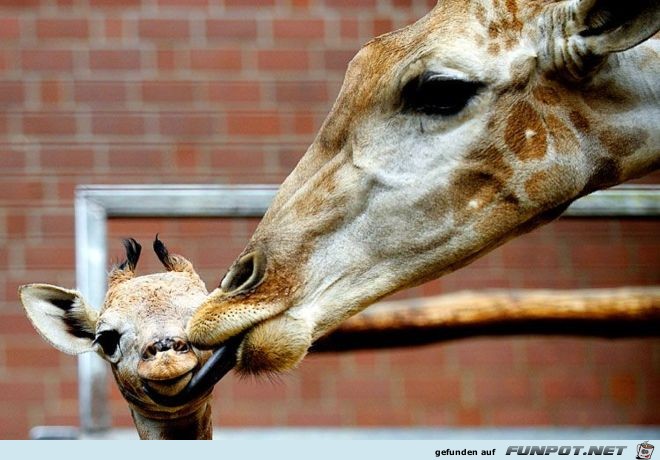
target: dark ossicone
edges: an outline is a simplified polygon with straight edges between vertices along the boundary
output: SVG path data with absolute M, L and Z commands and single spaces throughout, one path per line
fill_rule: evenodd
M 142 247 L 134 238 L 129 238 L 122 241 L 126 252 L 126 260 L 119 265 L 119 269 L 123 270 L 127 268 L 132 271 L 134 271 L 137 265 L 140 255 Z
M 202 396 L 211 391 L 214 385 L 226 375 L 236 364 L 236 353 L 243 337 L 244 336 L 240 335 L 232 338 L 222 346 L 213 352 L 212 356 L 209 359 L 193 377 L 186 387 L 181 392 L 174 396 L 163 396 L 153 391 L 145 384 L 144 391 L 156 404 L 167 407 L 175 407 L 182 406 L 193 400 Z
M 167 249 L 163 242 L 158 239 L 158 235 L 157 233 L 155 239 L 153 243 L 153 248 L 158 258 L 168 271 L 174 271 L 174 266 Z

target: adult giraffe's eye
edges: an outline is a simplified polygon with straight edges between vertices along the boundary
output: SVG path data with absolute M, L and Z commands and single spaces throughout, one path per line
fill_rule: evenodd
M 427 71 L 409 81 L 404 87 L 401 94 L 403 110 L 407 112 L 422 113 L 428 115 L 453 115 L 459 113 L 477 93 L 483 85 L 482 83 L 458 79 Z
M 104 354 L 109 357 L 113 356 L 117 350 L 119 345 L 120 334 L 114 330 L 105 330 L 98 333 L 97 334 L 93 344 L 98 344 L 102 349 Z

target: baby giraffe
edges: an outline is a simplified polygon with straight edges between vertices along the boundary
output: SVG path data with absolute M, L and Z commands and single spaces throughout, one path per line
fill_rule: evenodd
M 135 277 L 135 270 L 142 247 L 133 239 L 125 240 L 126 260 L 112 269 L 108 276 L 108 290 L 102 307 L 99 312 L 89 306 L 79 292 L 47 284 L 33 284 L 22 286 L 19 290 L 21 301 L 32 324 L 45 340 L 63 353 L 76 354 L 93 351 L 110 363 L 114 377 L 123 396 L 127 401 L 140 439 L 212 439 L 211 394 L 214 383 L 231 368 L 223 362 L 236 353 L 228 347 L 216 353 L 198 350 L 189 343 L 185 330 L 188 320 L 208 293 L 205 285 L 188 260 L 178 255 L 170 254 L 157 236 L 152 246 L 167 272 Z

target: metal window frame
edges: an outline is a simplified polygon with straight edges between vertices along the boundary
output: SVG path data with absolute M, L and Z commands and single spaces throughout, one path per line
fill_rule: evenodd
M 102 304 L 106 290 L 107 254 L 107 220 L 111 218 L 132 217 L 160 217 L 167 218 L 190 217 L 262 217 L 279 187 L 275 185 L 82 185 L 77 187 L 75 197 L 75 217 L 76 273 L 77 287 L 93 306 L 97 308 Z M 563 215 L 578 217 L 639 217 L 660 216 L 660 186 L 628 186 L 624 185 L 589 195 L 573 203 Z M 93 433 L 109 429 L 111 425 L 107 387 L 108 365 L 96 355 L 89 353 L 79 357 L 78 375 L 79 381 L 79 408 L 82 433 Z

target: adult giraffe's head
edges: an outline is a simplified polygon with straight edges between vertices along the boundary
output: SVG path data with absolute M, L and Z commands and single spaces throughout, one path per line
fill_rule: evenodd
M 237 354 L 239 372 L 275 372 L 290 369 L 300 361 L 313 341 L 374 301 L 393 292 L 432 279 L 464 265 L 511 238 L 557 217 L 575 198 L 657 169 L 660 155 L 660 65 L 658 40 L 649 39 L 660 29 L 660 3 L 655 0 L 440 0 L 433 11 L 409 27 L 377 38 L 365 45 L 351 62 L 337 100 L 311 147 L 283 185 L 248 245 L 213 293 L 204 301 L 189 323 L 188 334 L 198 346 L 214 347 L 240 334 L 243 338 Z

